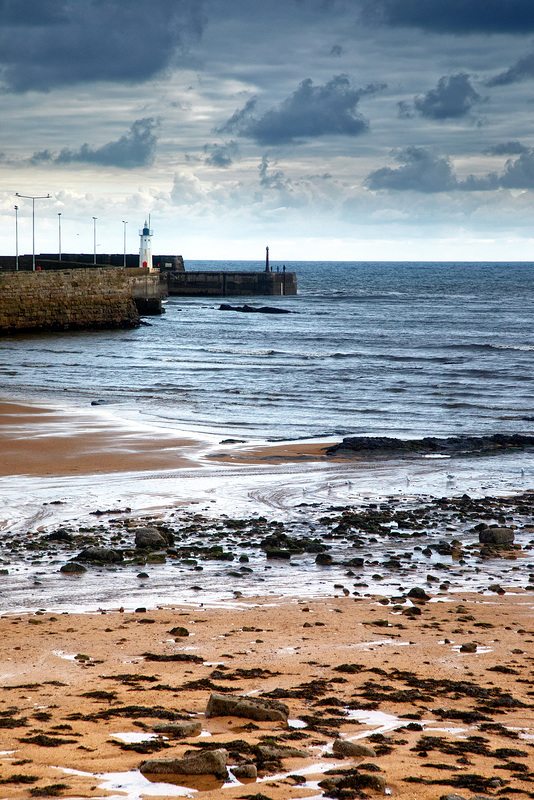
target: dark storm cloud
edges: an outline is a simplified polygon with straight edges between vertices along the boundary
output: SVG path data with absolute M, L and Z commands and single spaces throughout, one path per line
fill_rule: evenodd
M 249 100 L 243 109 L 238 111 L 218 130 L 223 133 L 232 132 L 240 136 L 251 138 L 263 145 L 278 145 L 294 142 L 300 139 L 314 138 L 326 135 L 340 135 L 355 136 L 368 130 L 369 122 L 357 109 L 357 105 L 362 97 L 374 94 L 384 88 L 386 85 L 371 85 L 364 89 L 352 87 L 348 75 L 336 75 L 324 85 L 314 85 L 311 79 L 303 80 L 298 88 L 276 108 L 271 109 L 261 116 L 255 116 L 256 100 Z
M 231 166 L 235 159 L 239 157 L 239 147 L 236 141 L 231 141 L 222 145 L 214 144 L 208 144 L 204 146 L 204 151 L 206 155 L 205 163 L 213 167 L 224 168 Z
M 412 190 L 428 193 L 447 191 L 456 188 L 456 178 L 448 158 L 443 156 L 436 156 L 427 149 L 419 147 L 408 147 L 394 153 L 396 160 L 403 165 L 397 168 L 383 167 L 373 172 L 366 178 L 365 185 L 372 190 L 386 189 L 399 191 Z
M 416 28 L 440 34 L 513 34 L 524 35 L 534 31 L 534 5 L 531 0 L 363 0 L 363 18 L 368 21 L 393 27 Z
M 429 90 L 425 95 L 414 97 L 414 106 L 421 115 L 428 118 L 439 119 L 456 118 L 466 116 L 471 110 L 474 105 L 481 102 L 482 98 L 476 91 L 471 84 L 469 75 L 465 73 L 457 73 L 457 74 L 440 78 L 435 89 Z
M 506 70 L 491 78 L 486 83 L 487 86 L 492 87 L 506 85 L 518 82 L 530 78 L 534 78 L 534 51 L 519 59 L 516 63 Z
M 371 173 L 365 181 L 365 186 L 372 190 L 414 191 L 426 193 L 433 193 L 456 190 L 466 192 L 490 191 L 502 188 L 507 189 L 534 189 L 534 149 L 526 148 L 516 160 L 510 159 L 506 162 L 504 170 L 499 176 L 495 171 L 482 176 L 469 175 L 465 180 L 458 180 L 448 157 L 437 155 L 424 148 L 410 147 L 393 153 L 396 160 L 403 164 L 397 168 L 383 167 Z M 513 145 L 520 143 L 507 143 Z
M 0 84 L 6 92 L 47 91 L 55 87 L 91 81 L 123 81 L 134 83 L 148 79 L 168 66 L 188 34 L 200 32 L 202 27 L 201 12 L 203 4 L 194 0 L 129 0 L 128 4 L 120 0 L 24 0 L 0 0 Z
M 521 154 L 515 161 L 508 160 L 503 173 L 500 177 L 500 185 L 505 188 L 514 189 L 534 189 L 534 150 L 531 149 L 526 152 Z
M 519 155 L 523 153 L 529 152 L 529 148 L 519 142 L 514 140 L 503 143 L 490 147 L 485 150 L 485 154 L 498 156 L 505 155 Z
M 64 148 L 56 155 L 47 150 L 34 154 L 31 160 L 33 164 L 49 162 L 55 164 L 85 163 L 129 169 L 151 165 L 154 160 L 157 137 L 154 132 L 159 123 L 153 118 L 144 118 L 134 122 L 130 128 L 129 132 L 116 141 L 109 142 L 97 148 L 93 148 L 87 144 L 83 144 L 79 150 Z

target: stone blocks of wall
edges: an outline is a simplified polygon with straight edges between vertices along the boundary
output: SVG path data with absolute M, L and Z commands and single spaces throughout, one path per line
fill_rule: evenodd
M 75 270 L 0 273 L 0 332 L 5 333 L 21 331 L 131 328 L 139 324 L 139 315 L 133 299 L 130 282 L 121 270 L 94 269 L 89 271 Z
M 296 274 L 292 272 L 281 273 L 265 272 L 249 272 L 203 271 L 187 272 L 171 272 L 167 274 L 169 295 L 182 296 L 272 296 L 297 295 L 297 283 Z

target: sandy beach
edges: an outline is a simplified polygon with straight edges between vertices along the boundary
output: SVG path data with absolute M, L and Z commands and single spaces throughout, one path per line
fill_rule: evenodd
M 227 463 L 255 463 L 269 461 L 277 462 L 325 459 L 324 450 L 328 443 L 309 442 L 256 445 L 234 441 L 213 442 L 209 438 L 199 439 L 152 426 L 129 425 L 93 409 L 79 409 L 67 416 L 65 410 L 4 402 L 0 402 L 0 476 L 19 475 L 76 475 L 146 470 L 174 469 L 195 464 L 207 456 L 214 462 Z
M 94 615 L 35 613 L 0 618 L 2 640 L 0 714 L 2 733 L 2 797 L 28 797 L 31 790 L 61 784 L 58 795 L 72 797 L 167 795 L 165 787 L 150 787 L 136 770 L 145 758 L 178 758 L 205 745 L 229 750 L 228 766 L 254 760 L 259 769 L 258 782 L 225 782 L 210 778 L 173 777 L 176 784 L 201 789 L 206 800 L 260 794 L 275 799 L 322 796 L 317 784 L 329 769 L 359 770 L 359 774 L 381 776 L 393 796 L 401 798 L 434 798 L 445 794 L 507 796 L 506 791 L 533 796 L 533 644 L 532 614 L 534 595 L 472 596 L 421 603 L 418 616 L 402 613 L 394 602 L 383 606 L 379 599 L 357 600 L 341 594 L 316 602 L 258 600 L 227 609 L 177 608 Z M 212 691 L 281 699 L 289 708 L 290 724 L 251 721 L 234 717 L 203 717 Z M 183 740 L 143 737 L 164 719 L 200 720 L 203 733 Z M 284 757 L 265 767 L 242 743 L 255 746 L 264 742 L 301 749 L 300 757 Z M 373 746 L 376 756 L 332 757 L 332 746 L 337 737 Z M 153 753 L 136 752 L 144 738 L 153 744 Z M 196 661 L 171 661 L 172 656 L 197 657 Z M 462 646 L 475 644 L 474 652 L 462 652 Z M 175 636 L 178 625 L 190 635 Z M 169 656 L 169 661 L 151 660 L 158 656 Z M 365 788 L 372 796 L 384 792 Z
M 198 597 L 183 604 L 166 603 L 163 591 L 157 604 L 132 610 L 131 599 L 99 613 L 67 613 L 43 608 L 0 616 L 0 713 L 2 798 L 42 796 L 91 797 L 197 796 L 210 800 L 242 798 L 359 797 L 389 794 L 399 798 L 429 800 L 443 795 L 509 797 L 515 794 L 534 798 L 534 665 L 533 592 L 503 586 L 472 592 L 447 592 L 447 585 L 424 584 L 426 599 L 414 597 L 407 582 L 397 596 L 353 592 L 348 577 L 320 597 L 235 594 L 215 606 Z M 219 442 L 188 439 L 167 431 L 141 430 L 89 412 L 66 415 L 59 410 L 4 403 L 0 408 L 1 476 L 106 474 L 199 466 L 211 461 L 231 470 L 232 458 L 250 463 L 323 461 L 323 442 L 233 448 Z M 208 749 L 224 749 L 229 777 L 175 775 L 151 782 L 138 771 L 143 760 L 181 757 Z M 273 699 L 287 705 L 289 722 L 267 722 L 229 716 L 205 717 L 206 704 L 213 693 Z M 153 732 L 159 722 L 200 721 L 200 733 L 179 739 Z M 362 743 L 373 750 L 343 757 L 335 740 Z M 257 780 L 235 779 L 232 770 L 246 764 L 257 767 Z M 527 552 L 515 552 L 519 571 L 533 570 Z M 270 758 L 261 748 L 271 746 Z

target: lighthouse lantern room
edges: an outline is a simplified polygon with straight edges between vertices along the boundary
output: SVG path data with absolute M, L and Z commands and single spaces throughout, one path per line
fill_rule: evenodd
M 151 246 L 151 238 L 153 232 L 145 220 L 144 228 L 139 231 L 140 237 L 139 266 L 144 268 L 148 268 L 149 272 L 153 272 L 153 266 Z

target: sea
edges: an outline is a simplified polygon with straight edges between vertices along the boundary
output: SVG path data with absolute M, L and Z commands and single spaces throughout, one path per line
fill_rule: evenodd
M 126 415 L 147 417 L 192 431 L 209 431 L 248 438 L 277 440 L 354 435 L 422 436 L 426 435 L 477 434 L 534 430 L 534 263 L 287 262 L 286 269 L 297 273 L 298 295 L 286 297 L 223 298 L 226 303 L 282 308 L 287 314 L 244 313 L 220 310 L 221 298 L 168 298 L 163 316 L 146 318 L 146 324 L 132 331 L 73 332 L 10 336 L 0 339 L 0 386 L 3 395 L 72 404 L 100 401 Z M 185 267 L 192 270 L 262 270 L 262 262 L 190 261 Z
M 0 397 L 65 409 L 67 423 L 81 408 L 154 431 L 173 430 L 204 441 L 216 454 L 229 438 L 251 443 L 303 440 L 335 442 L 348 435 L 410 437 L 524 432 L 534 434 L 534 263 L 358 262 L 285 262 L 286 269 L 297 273 L 298 295 L 283 297 L 167 298 L 164 315 L 146 318 L 138 329 L 13 335 L 0 338 Z M 138 567 L 91 570 L 79 579 L 61 575 L 59 568 L 73 552 L 46 552 L 30 560 L 20 541 L 36 541 L 61 527 L 71 531 L 96 525 L 94 511 L 130 508 L 132 517 L 184 524 L 198 514 L 211 518 L 260 516 L 289 525 L 295 535 L 324 532 L 320 518 L 348 506 L 359 507 L 393 501 L 407 509 L 436 497 L 468 494 L 474 498 L 534 491 L 534 456 L 530 453 L 506 453 L 489 457 L 389 459 L 367 463 L 336 460 L 220 465 L 205 455 L 196 467 L 90 476 L 14 476 L 0 480 L 0 610 L 4 613 L 40 608 L 74 610 L 177 604 L 238 603 L 230 565 L 207 563 L 201 577 L 189 567 L 172 563 L 151 568 L 149 580 L 139 582 Z M 238 586 L 244 598 L 261 595 L 310 597 L 331 593 L 346 580 L 346 568 L 321 569 L 306 554 L 293 565 L 267 564 L 257 548 L 249 554 L 253 574 Z M 532 533 L 525 530 L 520 542 L 526 548 L 518 566 L 500 558 L 473 567 L 450 564 L 454 592 L 470 589 L 483 592 L 494 582 L 518 588 L 530 587 Z M 391 556 L 391 542 L 374 540 L 355 584 L 359 593 L 398 595 L 401 586 L 424 584 L 430 563 L 415 554 L 407 574 L 378 578 L 376 564 Z M 222 261 L 186 261 L 186 270 L 263 270 L 262 262 Z M 459 537 L 474 545 L 477 536 L 453 519 L 448 527 L 428 531 L 428 542 Z M 267 306 L 289 313 L 248 313 L 220 308 L 221 304 Z

